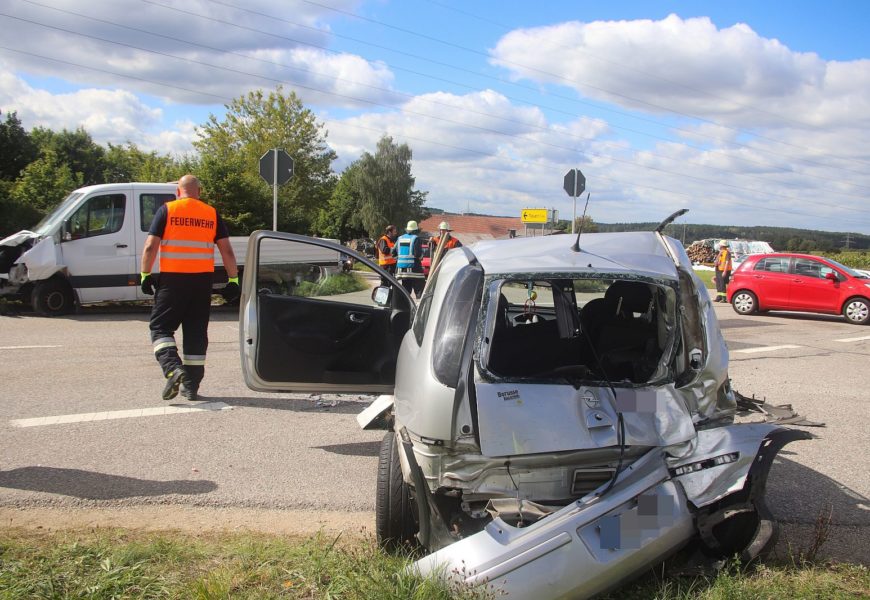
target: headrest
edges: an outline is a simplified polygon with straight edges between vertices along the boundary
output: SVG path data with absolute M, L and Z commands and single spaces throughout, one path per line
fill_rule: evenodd
M 637 313 L 645 313 L 649 310 L 652 300 L 652 293 L 648 284 L 640 282 L 626 281 L 615 281 L 607 290 L 604 297 L 608 307 L 607 314 L 614 314 L 618 311 L 620 314 Z

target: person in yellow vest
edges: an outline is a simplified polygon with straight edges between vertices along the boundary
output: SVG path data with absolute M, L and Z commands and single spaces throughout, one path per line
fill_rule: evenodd
M 719 245 L 720 249 L 715 261 L 714 269 L 715 281 L 717 293 L 715 302 L 727 302 L 726 288 L 731 276 L 732 266 L 732 260 L 728 240 L 721 240 Z
M 391 253 L 399 233 L 395 225 L 389 224 L 385 229 L 385 234 L 376 242 L 376 248 L 378 265 L 382 267 L 391 274 L 395 275 L 397 258 Z
M 188 174 L 179 179 L 176 192 L 177 199 L 161 206 L 155 214 L 142 252 L 140 282 L 143 293 L 155 296 L 149 324 L 153 351 L 166 379 L 162 396 L 165 401 L 175 398 L 180 389 L 187 400 L 196 400 L 204 372 L 214 270 L 214 246 L 219 249 L 228 278 L 223 296 L 229 301 L 239 296 L 238 269 L 225 224 L 215 209 L 199 199 L 200 183 L 195 176 Z M 183 335 L 183 354 L 179 356 L 174 334 L 180 325 Z M 152 275 L 151 270 L 159 252 L 159 276 Z

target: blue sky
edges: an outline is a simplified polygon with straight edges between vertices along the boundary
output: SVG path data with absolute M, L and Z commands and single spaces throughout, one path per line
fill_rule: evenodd
M 658 221 L 679 208 L 691 208 L 683 222 L 790 226 L 870 234 L 870 54 L 865 30 L 870 17 L 868 2 L 550 2 L 430 0 L 246 0 L 6 0 L 0 8 L 0 110 L 17 112 L 25 127 L 84 128 L 100 143 L 130 141 L 145 149 L 176 154 L 189 152 L 198 127 L 231 100 L 257 88 L 295 90 L 327 128 L 339 172 L 385 135 L 412 147 L 418 189 L 429 191 L 429 206 L 511 216 L 528 207 L 554 208 L 569 219 L 573 200 L 561 190 L 562 175 L 573 166 L 583 169 L 592 198 L 588 212 L 597 222 Z

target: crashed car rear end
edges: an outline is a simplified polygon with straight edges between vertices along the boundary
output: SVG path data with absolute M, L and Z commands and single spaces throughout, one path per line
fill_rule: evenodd
M 486 242 L 448 252 L 432 274 L 417 308 L 389 275 L 372 295 L 389 315 L 388 337 L 398 340 L 393 387 L 381 376 L 375 385 L 347 385 L 344 390 L 386 391 L 358 419 L 365 428 L 389 423 L 379 458 L 376 527 L 379 541 L 386 546 L 418 544 L 432 552 L 414 565 L 422 573 L 458 580 L 467 585 L 492 585 L 516 597 L 554 598 L 591 596 L 619 585 L 696 539 L 712 554 L 756 558 L 771 541 L 775 526 L 763 502 L 764 484 L 774 456 L 783 445 L 806 434 L 767 424 L 734 424 L 736 402 L 727 373 L 728 353 L 709 299 L 679 242 L 654 232 L 586 234 L 573 247 L 568 235 Z M 258 297 L 246 274 L 242 313 L 254 332 L 269 326 L 257 314 Z M 255 389 L 273 389 L 258 375 L 256 352 L 243 352 L 247 383 Z M 349 356 L 330 358 L 330 381 L 342 383 L 334 374 L 358 369 Z M 289 298 L 281 310 L 282 322 L 298 310 Z M 307 383 L 283 389 L 314 389 Z

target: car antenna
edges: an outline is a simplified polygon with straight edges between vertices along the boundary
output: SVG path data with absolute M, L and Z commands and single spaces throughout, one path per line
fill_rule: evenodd
M 689 209 L 684 208 L 675 212 L 661 222 L 655 230 L 656 233 L 661 233 L 665 227 L 673 222 L 677 218 L 688 212 Z
M 576 252 L 580 252 L 579 241 L 583 229 L 583 225 L 585 221 L 586 211 L 587 210 L 590 196 L 590 193 L 587 193 L 587 199 L 586 201 L 578 230 L 577 238 L 576 238 L 575 242 L 571 248 L 572 251 Z

